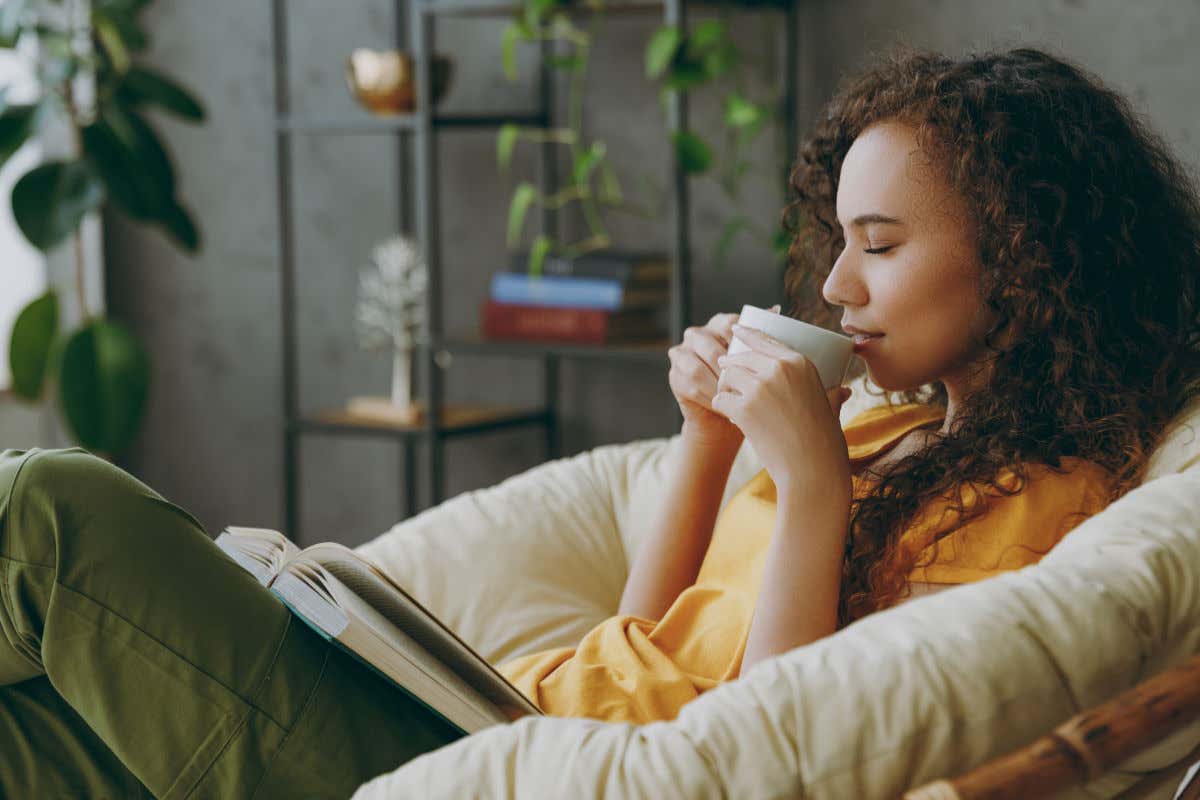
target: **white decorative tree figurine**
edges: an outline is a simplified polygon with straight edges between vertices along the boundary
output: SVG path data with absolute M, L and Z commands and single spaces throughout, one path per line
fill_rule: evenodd
M 420 408 L 412 402 L 412 354 L 421 337 L 425 319 L 425 293 L 428 276 L 426 263 L 416 243 L 403 236 L 395 236 L 380 243 L 373 248 L 369 265 L 361 269 L 359 275 L 359 295 L 356 317 L 360 343 L 366 349 L 372 351 L 391 351 L 393 361 L 392 390 L 390 400 L 382 398 L 354 398 L 350 404 L 350 411 L 405 423 L 416 423 L 420 417 Z

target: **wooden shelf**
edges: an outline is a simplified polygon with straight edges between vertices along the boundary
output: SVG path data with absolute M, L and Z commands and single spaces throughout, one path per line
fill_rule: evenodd
M 513 0 L 423 0 L 422 10 L 425 14 L 441 16 L 464 16 L 487 17 L 518 15 L 522 10 L 522 4 Z M 653 13 L 662 14 L 667 4 L 664 0 L 604 0 L 600 2 L 585 0 L 578 0 L 573 5 L 554 9 L 574 15 L 602 12 L 607 15 L 616 14 L 640 14 Z M 742 0 L 745 10 L 784 9 L 796 0 Z M 719 0 L 682 0 L 681 5 L 689 7 L 715 7 L 720 5 Z
M 343 117 L 311 117 L 283 115 L 276 119 L 276 130 L 283 132 L 309 134 L 327 134 L 364 135 L 386 133 L 412 133 L 417 129 L 418 121 L 415 112 L 383 116 L 376 116 L 364 111 L 357 114 L 349 114 Z M 436 114 L 431 123 L 434 127 L 444 129 L 496 129 L 506 124 L 514 124 L 528 127 L 547 127 L 548 121 L 545 115 L 531 112 L 507 112 L 499 111 L 469 114 L 461 113 Z
M 450 438 L 471 433 L 544 423 L 550 420 L 551 414 L 548 410 L 513 407 L 445 404 L 442 408 L 436 433 L 441 438 Z M 398 437 L 421 436 L 427 433 L 425 422 L 409 425 L 353 413 L 343 409 L 328 409 L 308 415 L 292 423 L 297 431 L 308 432 L 359 435 L 389 434 Z
M 623 359 L 665 362 L 667 351 L 671 345 L 668 339 L 621 342 L 604 345 L 577 344 L 550 341 L 540 342 L 517 340 L 485 339 L 477 332 L 448 335 L 442 339 L 438 349 L 445 350 L 453 354 L 478 354 L 532 356 L 554 355 L 573 358 Z

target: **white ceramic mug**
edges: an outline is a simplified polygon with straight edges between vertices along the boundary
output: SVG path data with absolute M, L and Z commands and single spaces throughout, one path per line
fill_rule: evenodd
M 826 390 L 841 385 L 853 354 L 853 339 L 805 322 L 750 305 L 743 305 L 738 321 L 743 326 L 759 330 L 806 356 L 814 364 Z M 748 346 L 735 336 L 727 350 L 730 355 L 749 350 Z

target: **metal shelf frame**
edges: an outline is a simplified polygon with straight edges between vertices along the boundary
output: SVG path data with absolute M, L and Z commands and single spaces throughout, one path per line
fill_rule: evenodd
M 416 108 L 412 113 L 378 118 L 365 112 L 336 118 L 314 118 L 292 115 L 288 80 L 289 58 L 287 0 L 271 0 L 274 71 L 277 201 L 279 233 L 278 262 L 282 305 L 285 534 L 299 540 L 300 438 L 306 434 L 394 438 L 400 446 L 404 515 L 418 513 L 415 447 L 424 443 L 427 457 L 424 470 L 432 506 L 445 499 L 444 440 L 523 426 L 543 426 L 547 459 L 561 456 L 558 413 L 560 359 L 622 359 L 645 362 L 664 359 L 669 343 L 605 347 L 563 344 L 486 341 L 475 335 L 444 335 L 442 321 L 442 270 L 438 187 L 438 136 L 441 131 L 497 128 L 504 123 L 550 128 L 555 125 L 555 81 L 547 56 L 553 54 L 553 42 L 542 41 L 538 80 L 539 109 L 442 114 L 431 109 L 432 67 L 437 20 L 444 17 L 513 15 L 521 6 L 508 0 L 395 0 L 395 46 L 413 53 L 416 77 Z M 426 413 L 424 425 L 411 427 L 340 421 L 300 415 L 298 392 L 299 357 L 296 330 L 297 287 L 293 190 L 294 137 L 313 135 L 394 135 L 398 156 L 399 230 L 416 237 L 428 262 L 427 324 L 432 343 L 416 350 L 420 392 L 425 410 L 444 409 L 443 366 L 446 354 L 538 357 L 543 361 L 543 407 L 503 414 L 486 421 L 443 426 L 440 413 Z M 674 160 L 671 246 L 670 341 L 679 341 L 691 320 L 690 206 L 688 176 Z M 796 141 L 796 14 L 794 0 L 768 0 L 746 5 L 747 10 L 781 10 L 786 16 L 784 134 L 789 147 Z M 663 23 L 686 27 L 686 0 L 604 0 L 603 13 L 661 14 Z M 539 183 L 544 193 L 559 183 L 555 145 L 546 141 L 540 148 Z M 688 97 L 678 91 L 666 111 L 670 131 L 687 131 Z M 559 221 L 554 210 L 542 209 L 542 229 L 556 236 Z M 588 13 L 596 8 L 591 2 L 580 2 L 570 13 Z

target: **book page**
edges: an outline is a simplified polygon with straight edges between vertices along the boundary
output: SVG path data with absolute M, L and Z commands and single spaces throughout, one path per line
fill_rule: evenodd
M 410 639 L 323 568 L 310 563 L 293 564 L 276 578 L 270 589 L 297 615 L 327 638 L 397 685 L 401 689 L 464 732 L 470 733 L 508 721 L 505 713 L 480 695 L 467 683 Z
M 300 549 L 282 534 L 271 529 L 230 526 L 215 539 L 215 544 L 258 580 L 260 584 L 267 586 L 289 560 L 299 553 Z
M 323 543 L 306 548 L 294 562 L 292 567 L 310 560 L 322 566 L 348 589 L 376 610 L 382 617 L 405 633 L 410 639 L 462 678 L 490 702 L 500 707 L 515 707 L 531 714 L 541 714 L 540 710 L 486 661 L 418 602 L 381 572 L 348 548 L 335 543 Z

